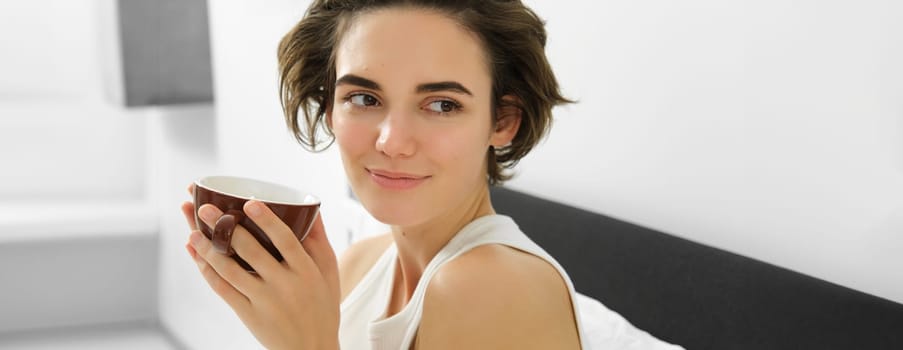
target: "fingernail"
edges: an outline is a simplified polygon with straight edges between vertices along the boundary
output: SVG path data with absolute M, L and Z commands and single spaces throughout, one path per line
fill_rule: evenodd
M 199 209 L 198 213 L 201 218 L 205 221 L 209 222 L 214 220 L 213 214 L 214 215 L 212 208 L 211 208 L 207 206 L 203 206 Z
M 262 203 L 255 201 L 249 201 L 247 206 L 246 207 L 246 213 L 250 216 L 255 217 L 261 214 L 261 207 Z
M 195 258 L 196 256 L 196 252 L 194 248 L 192 247 L 191 243 L 189 243 L 185 245 L 185 247 L 187 251 L 192 258 Z

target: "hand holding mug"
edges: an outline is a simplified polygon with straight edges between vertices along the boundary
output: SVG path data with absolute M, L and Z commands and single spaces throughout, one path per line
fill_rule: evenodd
M 272 208 L 273 201 L 258 195 L 254 200 L 247 196 L 237 208 L 230 199 L 231 206 L 225 205 L 221 208 L 203 200 L 195 203 L 187 202 L 181 207 L 192 231 L 187 249 L 210 286 L 233 310 L 263 345 L 271 349 L 285 348 L 300 349 L 336 348 L 339 317 L 339 290 L 336 258 L 326 236 L 322 222 L 315 211 L 308 223 L 299 218 L 301 230 L 296 229 L 284 213 Z M 235 188 L 247 189 L 250 182 L 260 185 L 260 181 L 229 177 L 227 182 L 241 183 L 231 190 L 231 196 L 235 197 Z M 211 190 L 210 182 L 202 179 L 191 187 L 197 201 L 200 186 L 207 183 L 206 190 Z M 251 233 L 251 224 L 260 234 Z M 210 231 L 209 237 L 204 231 Z

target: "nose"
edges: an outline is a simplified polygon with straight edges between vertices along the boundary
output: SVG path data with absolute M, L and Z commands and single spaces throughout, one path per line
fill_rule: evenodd
M 379 136 L 376 142 L 376 149 L 380 152 L 391 158 L 400 158 L 409 157 L 414 154 L 416 147 L 415 132 L 413 127 L 415 122 L 412 117 L 403 113 L 394 113 L 390 112 L 379 125 Z

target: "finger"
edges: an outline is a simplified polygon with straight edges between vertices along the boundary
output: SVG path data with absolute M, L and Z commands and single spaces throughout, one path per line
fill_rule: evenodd
M 282 255 L 285 261 L 288 266 L 300 266 L 300 264 L 309 263 L 309 258 L 291 229 L 262 202 L 253 200 L 245 203 L 243 208 L 246 215 L 259 227 L 265 232 L 270 240 L 277 249 Z
M 193 183 L 191 183 L 187 188 L 189 195 L 194 195 L 195 184 Z
M 320 213 L 318 212 L 310 231 L 305 239 L 301 242 L 303 247 L 320 270 L 322 275 L 330 281 L 330 285 L 336 288 L 334 292 L 338 293 L 338 271 L 335 253 L 328 239 Z
M 232 308 L 238 313 L 242 313 L 250 307 L 250 300 L 225 280 L 208 264 L 203 259 L 199 257 L 197 251 L 189 244 L 185 246 L 205 280 L 214 292 L 219 296 Z
M 302 243 L 302 245 L 317 265 L 328 270 L 337 266 L 335 254 L 328 239 L 322 219 L 319 213 L 318 213 L 308 235 Z
M 190 243 L 197 253 L 196 256 L 203 260 L 207 264 L 215 270 L 217 274 L 241 293 L 249 298 L 254 296 L 259 288 L 261 281 L 256 277 L 247 272 L 234 260 L 228 256 L 215 251 L 210 240 L 203 236 L 200 231 L 193 231 L 190 236 Z
M 217 207 L 209 203 L 201 205 L 197 213 L 200 218 L 202 222 L 212 229 L 215 227 L 216 222 L 224 213 Z
M 195 214 L 194 207 L 194 203 L 185 201 L 181 206 L 181 210 L 189 226 L 191 231 L 199 230 L 198 229 Z
M 278 272 L 282 271 L 284 267 L 255 239 L 251 233 L 241 226 L 236 226 L 232 238 L 232 246 L 236 253 L 244 260 L 259 274 L 262 279 L 266 280 L 274 277 Z

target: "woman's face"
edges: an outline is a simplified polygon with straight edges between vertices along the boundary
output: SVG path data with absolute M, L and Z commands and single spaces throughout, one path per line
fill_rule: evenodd
M 491 77 L 483 50 L 476 37 L 452 20 L 438 13 L 412 9 L 387 9 L 372 12 L 356 17 L 337 48 L 335 98 L 328 116 L 342 156 L 344 167 L 354 192 L 373 216 L 384 223 L 402 226 L 416 225 L 471 204 L 486 184 L 486 154 L 490 145 L 505 145 L 512 136 L 494 130 L 491 109 Z

